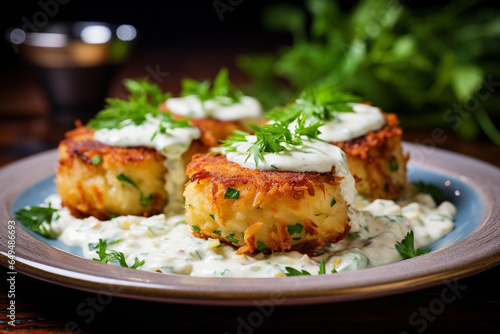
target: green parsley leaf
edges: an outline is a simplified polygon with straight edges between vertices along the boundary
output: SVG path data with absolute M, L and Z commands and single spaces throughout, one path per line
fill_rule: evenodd
M 214 220 L 215 220 L 215 215 L 213 214 L 209 214 L 210 217 Z
M 326 268 L 325 261 L 326 260 L 322 259 L 320 264 L 320 268 L 318 274 L 326 274 Z
M 330 206 L 332 207 L 336 204 L 336 200 L 334 197 L 330 203 Z
M 223 105 L 230 105 L 238 102 L 243 94 L 234 88 L 229 79 L 229 74 L 227 68 L 222 68 L 214 79 L 212 84 L 209 80 L 199 81 L 189 78 L 183 79 L 181 84 L 182 86 L 181 96 L 195 95 L 202 101 L 213 100 Z
M 15 212 L 16 219 L 31 230 L 48 238 L 53 239 L 57 238 L 59 234 L 53 230 L 51 226 L 53 214 L 58 211 L 58 210 L 51 207 L 51 203 L 49 203 L 48 207 L 35 206 L 31 206 L 27 208 L 20 209 Z
M 149 201 L 152 201 L 154 198 L 153 194 L 150 194 L 150 195 L 146 197 L 141 190 L 133 180 L 132 180 L 124 174 L 120 172 L 116 177 L 119 181 L 127 183 L 131 185 L 139 191 L 140 195 L 140 202 L 143 207 L 147 206 Z
M 129 267 L 126 262 L 125 255 L 121 252 L 115 250 L 111 250 L 108 254 L 107 251 L 108 244 L 109 245 L 117 242 L 113 242 L 109 243 L 105 240 L 99 239 L 99 242 L 96 244 L 92 244 L 92 247 L 96 247 L 94 248 L 97 249 L 96 253 L 100 258 L 93 258 L 94 261 L 105 263 L 117 261 L 121 267 L 136 269 L 144 264 L 146 260 L 138 261 L 140 260 L 136 257 L 133 265 Z M 91 245 L 89 244 L 89 250 Z
M 220 236 L 221 235 L 221 231 L 219 230 L 214 230 L 212 233 L 216 234 Z
M 136 269 L 141 266 L 145 263 L 145 259 L 144 259 L 141 261 L 139 261 L 139 258 L 135 257 L 134 262 L 134 264 L 128 268 L 135 269 Z
M 225 198 L 234 199 L 239 199 L 239 190 L 237 190 L 232 188 L 228 188 L 225 194 Z
M 429 183 L 421 182 L 414 182 L 413 184 L 419 192 L 425 193 L 431 195 L 437 204 L 439 204 L 447 200 L 443 193 L 441 189 L 434 185 Z
M 235 234 L 233 233 L 226 236 L 226 238 L 231 242 L 235 244 L 238 244 L 239 240 L 234 237 Z
M 101 163 L 102 161 L 102 157 L 98 155 L 97 155 L 93 157 L 92 156 L 91 161 L 92 165 L 96 166 L 97 165 Z
M 284 274 L 287 276 L 299 276 L 308 275 L 310 276 L 311 274 L 305 270 L 300 271 L 294 268 L 290 267 L 286 266 L 288 267 L 285 267 L 286 272 Z
M 339 272 L 335 269 L 337 268 L 333 268 L 331 272 L 333 274 L 337 273 Z
M 195 231 L 201 231 L 199 227 L 195 225 L 192 225 L 192 229 Z
M 402 241 L 396 243 L 395 247 L 404 259 L 412 258 L 418 256 L 428 253 L 432 250 L 429 248 L 423 250 L 419 248 L 415 251 L 414 244 L 414 235 L 412 230 L 409 231 L 406 235 Z
M 303 229 L 303 225 L 299 223 L 297 223 L 293 225 L 287 225 L 287 229 L 289 234 L 291 235 L 295 234 L 299 234 L 301 233 Z
M 268 249 L 264 242 L 260 241 L 257 242 L 257 247 L 259 251 L 263 251 L 268 250 Z

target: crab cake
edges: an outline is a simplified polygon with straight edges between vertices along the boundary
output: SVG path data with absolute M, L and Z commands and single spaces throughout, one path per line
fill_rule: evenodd
M 348 204 L 341 193 L 341 182 L 343 178 L 335 174 L 335 165 L 328 173 L 306 172 L 291 172 L 269 171 L 243 167 L 239 164 L 228 160 L 224 154 L 196 154 L 187 168 L 189 180 L 185 187 L 184 195 L 186 202 L 186 221 L 193 229 L 195 236 L 217 238 L 227 243 L 239 247 L 238 253 L 268 252 L 294 250 L 306 252 L 319 248 L 326 244 L 343 239 L 349 230 Z
M 401 143 L 402 141 L 402 130 L 399 126 L 399 122 L 397 116 L 393 114 L 383 114 L 386 123 L 379 130 L 371 131 L 364 135 L 347 141 L 333 142 L 333 144 L 339 147 L 346 153 L 348 166 L 351 172 L 357 180 L 356 184 L 356 188 L 359 193 L 370 200 L 379 199 L 396 199 L 402 192 L 406 184 L 406 164 L 408 160 L 408 156 L 403 154 Z
M 107 145 L 93 139 L 95 130 L 84 127 L 80 127 L 66 133 L 66 139 L 61 142 L 58 148 L 59 156 L 59 164 L 55 181 L 63 205 L 69 209 L 73 216 L 81 218 L 91 216 L 104 220 L 117 215 L 134 215 L 149 216 L 165 212 L 164 209 L 176 194 L 168 194 L 166 188 L 166 178 L 169 174 L 167 167 L 165 155 L 153 148 L 143 147 L 120 147 Z M 206 152 L 206 148 L 198 141 L 193 141 L 188 149 L 182 156 L 184 167 L 190 160 L 192 155 L 197 152 Z

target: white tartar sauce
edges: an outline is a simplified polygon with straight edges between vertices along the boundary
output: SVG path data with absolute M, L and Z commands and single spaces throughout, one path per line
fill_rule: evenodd
M 364 135 L 371 131 L 378 130 L 385 124 L 385 119 L 379 108 L 364 104 L 358 103 L 349 104 L 353 108 L 354 112 L 340 112 L 334 113 L 335 118 L 319 128 L 320 134 L 317 138 L 330 142 L 334 142 L 347 141 Z
M 226 148 L 222 147 L 221 152 L 226 155 L 228 160 L 237 163 L 243 167 L 262 170 L 271 171 L 310 172 L 326 173 L 331 172 L 333 166 L 335 166 L 335 175 L 344 178 L 341 182 L 341 193 L 348 204 L 351 204 L 356 194 L 354 179 L 348 168 L 345 153 L 338 147 L 322 141 L 308 138 L 307 136 L 302 136 L 303 145 L 296 146 L 284 144 L 287 149 L 278 153 L 263 152 L 264 161 L 260 161 L 256 164 L 253 157 L 248 158 L 248 151 L 252 145 L 258 138 L 253 135 L 248 135 L 245 142 L 237 142 L 231 146 L 236 148 L 236 152 L 228 152 Z
M 197 96 L 194 95 L 184 96 L 185 97 L 170 98 L 166 100 L 165 105 L 172 113 L 193 118 L 205 118 L 207 117 L 217 119 L 223 121 L 237 121 L 235 120 L 249 121 L 260 118 L 263 113 L 263 109 L 259 101 L 252 97 L 246 96 L 240 97 L 239 101 L 235 103 L 229 98 L 219 97 L 218 100 L 207 100 L 202 102 Z
M 59 210 L 56 214 L 59 218 L 52 223 L 53 230 L 60 234 L 59 239 L 69 245 L 81 247 L 85 258 L 99 258 L 93 246 L 102 238 L 109 244 L 107 252 L 113 250 L 123 252 L 129 267 L 137 260 L 145 262 L 137 269 L 146 271 L 208 277 L 268 277 L 285 276 L 289 267 L 315 275 L 319 274 L 320 261 L 325 260 L 326 273 L 349 271 L 383 265 L 401 260 L 401 256 L 395 248 L 395 244 L 403 239 L 407 232 L 412 229 L 415 237 L 415 247 L 423 247 L 441 238 L 453 229 L 453 219 L 457 209 L 450 203 L 445 201 L 437 207 L 430 195 L 416 194 L 398 202 L 387 200 L 376 200 L 372 203 L 358 196 L 352 209 L 356 212 L 352 219 L 350 233 L 345 239 L 335 244 L 330 244 L 323 248 L 323 254 L 316 257 L 310 257 L 295 251 L 267 254 L 248 255 L 237 255 L 234 247 L 220 243 L 218 239 L 199 239 L 194 237 L 190 228 L 185 222 L 182 216 L 167 217 L 163 214 L 147 218 L 135 216 L 122 216 L 106 221 L 100 221 L 92 217 L 81 219 L 73 218 L 65 207 Z M 60 197 L 53 195 L 46 200 L 55 208 L 60 208 Z
M 192 127 L 166 128 L 163 134 L 159 129 L 161 120 L 150 115 L 147 115 L 147 119 L 144 123 L 137 125 L 130 123 L 121 128 L 107 129 L 103 129 L 97 130 L 94 134 L 94 140 L 108 145 L 122 147 L 136 147 L 141 146 L 153 148 L 165 156 L 164 164 L 167 169 L 165 186 L 166 190 L 169 195 L 169 201 L 165 210 L 166 213 L 175 212 L 181 212 L 184 204 L 184 200 L 182 196 L 184 184 L 187 179 L 185 172 L 185 167 L 181 155 L 188 150 L 193 140 L 200 138 L 200 132 L 198 128 Z

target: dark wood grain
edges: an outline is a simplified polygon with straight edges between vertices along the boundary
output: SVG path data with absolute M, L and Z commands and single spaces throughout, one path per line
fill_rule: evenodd
M 500 316 L 500 267 L 494 268 L 480 274 L 451 283 L 457 291 L 454 295 L 449 286 L 442 285 L 410 293 L 359 301 L 319 305 L 276 307 L 225 307 L 167 304 L 108 297 L 66 288 L 32 278 L 17 273 L 15 294 L 16 316 L 15 327 L 8 324 L 7 312 L 9 287 L 7 270 L 2 267 L 0 290 L 0 332 L 15 331 L 21 333 L 135 333 L 155 332 L 176 333 L 279 333 L 283 332 L 296 333 L 310 332 L 355 333 L 399 333 L 403 332 L 416 333 L 498 333 Z M 49 119 L 49 108 L 35 79 L 29 71 L 21 67 L 0 77 L 0 166 L 31 154 L 56 147 L 67 128 L 63 126 L 54 126 Z M 236 80 L 244 81 L 232 62 L 235 54 L 243 50 L 213 54 L 203 53 L 204 63 L 211 66 L 200 66 L 200 57 L 183 58 L 183 53 L 173 50 L 159 51 L 136 54 L 131 63 L 121 70 L 110 90 L 110 96 L 118 96 L 122 93 L 120 85 L 120 78 L 145 75 L 146 68 L 162 64 L 167 54 L 169 61 L 162 70 L 170 74 L 161 85 L 167 90 L 177 91 L 179 79 L 185 76 L 204 77 L 213 76 L 221 65 L 229 66 Z M 420 130 L 406 129 L 405 140 L 438 147 L 468 155 L 500 167 L 500 147 L 484 139 L 473 142 L 464 142 L 450 132 L 446 132 L 446 140 L 432 140 L 432 129 Z

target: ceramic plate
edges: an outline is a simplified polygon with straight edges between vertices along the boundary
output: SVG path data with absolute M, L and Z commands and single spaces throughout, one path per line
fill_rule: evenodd
M 500 264 L 500 169 L 486 163 L 453 153 L 425 146 L 405 143 L 404 148 L 411 156 L 409 167 L 409 178 L 413 181 L 423 181 L 434 184 L 442 189 L 449 200 L 457 206 L 455 229 L 442 239 L 432 244 L 432 252 L 422 256 L 379 267 L 328 275 L 269 278 L 207 278 L 153 273 L 104 264 L 79 257 L 81 250 L 37 235 L 16 223 L 15 246 L 15 270 L 36 278 L 64 286 L 92 292 L 145 300 L 194 304 L 229 305 L 255 305 L 261 303 L 286 305 L 332 302 L 361 299 L 400 293 L 424 288 L 471 275 Z M 3 231 L 7 231 L 8 221 L 14 219 L 13 212 L 24 206 L 40 204 L 44 198 L 55 191 L 53 179 L 57 163 L 57 152 L 53 150 L 33 156 L 7 166 L 0 170 L 0 224 Z M 8 233 L 0 233 L 0 263 L 7 267 L 9 259 L 7 255 Z

